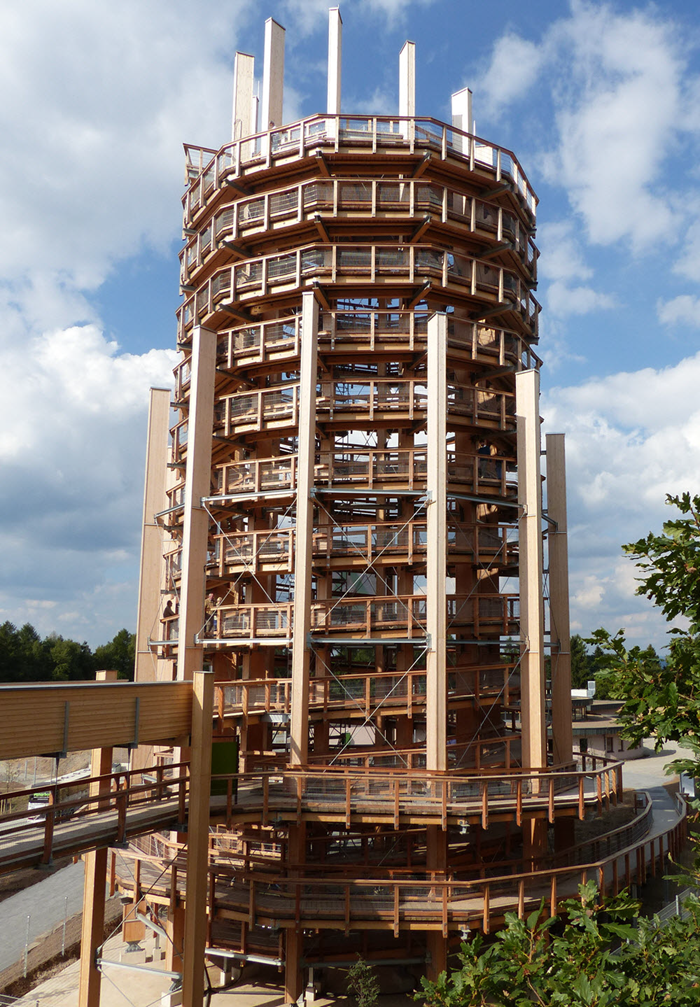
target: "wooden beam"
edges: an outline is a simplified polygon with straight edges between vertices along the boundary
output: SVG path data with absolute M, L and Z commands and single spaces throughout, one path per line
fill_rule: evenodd
M 133 743 L 135 732 L 135 712 L 137 699 L 139 704 L 139 740 L 143 743 L 164 743 L 188 734 L 191 727 L 192 692 L 190 683 L 158 682 L 99 682 L 93 683 L 58 684 L 20 686 L 0 685 L 0 703 L 3 713 L 0 723 L 0 759 L 24 758 L 62 751 L 83 751 L 100 747 L 124 747 Z M 67 702 L 70 712 L 67 732 L 65 713 Z
M 204 996 L 204 959 L 207 931 L 208 863 L 212 742 L 213 672 L 193 671 L 194 689 L 193 716 L 191 747 L 188 825 L 183 980 L 183 1007 L 202 1007 Z
M 268 18 L 265 23 L 264 56 L 261 125 L 262 131 L 283 126 L 283 96 L 285 29 L 272 18 Z
M 313 544 L 313 501 L 311 495 L 314 478 L 316 416 L 317 353 L 318 329 L 318 304 L 313 293 L 307 291 L 302 296 L 300 380 L 300 412 L 299 417 L 296 510 L 294 602 L 293 616 L 292 669 L 290 736 L 290 762 L 292 766 L 304 766 L 308 760 L 308 700 L 310 651 L 307 638 L 311 628 L 311 595 Z
M 232 124 L 232 131 L 231 136 L 234 141 L 257 133 L 257 100 L 254 94 L 254 65 L 255 61 L 253 56 L 242 52 L 236 52 L 234 66 L 234 78 Z
M 517 460 L 518 464 L 518 498 L 521 509 L 519 524 L 519 569 L 520 603 L 522 751 L 523 769 L 539 769 L 547 766 L 543 637 L 544 619 L 542 584 L 542 519 L 540 462 L 539 374 L 535 369 L 516 373 Z
M 342 18 L 338 7 L 331 7 L 329 11 L 328 66 L 327 101 L 327 112 L 332 115 L 339 115 L 341 110 L 341 75 L 342 53 Z
M 432 220 L 431 214 L 426 214 L 414 230 L 409 239 L 409 243 L 413 243 L 419 240 L 429 227 Z
M 447 766 L 446 588 L 447 496 L 447 383 L 446 372 L 447 316 L 442 313 L 432 315 L 428 322 L 427 483 L 429 498 L 427 509 L 426 629 L 431 641 L 426 656 L 426 770 L 431 771 L 444 771 Z
M 548 537 L 551 661 L 552 722 L 554 765 L 568 763 L 572 758 L 573 746 L 569 601 L 567 511 L 565 461 L 565 439 L 563 434 L 547 434 L 546 439 L 547 479 L 547 509 L 550 520 L 556 523 L 550 527 Z
M 170 390 L 153 388 L 150 392 L 141 547 L 138 606 L 137 610 L 135 676 L 136 681 L 156 681 L 156 658 L 147 643 L 154 627 L 158 627 L 161 610 L 161 579 L 162 551 L 161 530 L 153 515 L 166 509 L 168 505 L 166 490 L 168 450 L 168 435 L 170 420 Z
M 194 638 L 203 629 L 205 614 L 205 568 L 207 556 L 209 517 L 200 500 L 210 493 L 214 390 L 217 340 L 216 333 L 198 326 L 194 329 L 191 362 L 190 403 L 184 498 L 184 507 L 177 670 L 177 679 L 188 680 L 201 665 L 201 649 Z
M 104 935 L 108 850 L 106 847 L 90 851 L 84 855 L 85 872 L 84 879 L 79 988 L 79 1007 L 99 1007 L 100 997 L 101 973 L 96 964 L 97 950 L 103 942 Z M 92 750 L 91 756 L 90 771 L 92 777 L 107 776 L 112 773 L 112 759 L 113 751 L 111 747 L 100 747 Z M 109 779 L 90 784 L 90 796 L 109 793 L 110 783 Z M 96 672 L 97 681 L 117 681 L 117 671 L 106 670 Z

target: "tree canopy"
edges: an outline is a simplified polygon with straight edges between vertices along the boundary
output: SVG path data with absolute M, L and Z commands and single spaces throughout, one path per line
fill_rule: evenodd
M 563 916 L 547 918 L 542 905 L 523 920 L 512 913 L 506 914 L 506 926 L 489 946 L 480 933 L 461 945 L 459 970 L 441 974 L 437 981 L 422 980 L 423 990 L 415 996 L 429 1007 L 529 1007 L 533 1004 L 573 1007 L 679 1007 L 700 1003 L 700 901 L 688 901 L 688 919 L 673 918 L 666 926 L 639 916 L 639 905 L 624 893 L 602 903 L 593 881 L 579 887 L 580 899 L 568 899 L 562 906 Z
M 680 742 L 695 753 L 695 758 L 676 760 L 670 764 L 669 771 L 686 771 L 700 777 L 700 497 L 686 493 L 679 496 L 667 496 L 667 503 L 677 508 L 683 516 L 664 522 L 661 534 L 649 533 L 645 538 L 623 546 L 623 550 L 636 564 L 641 572 L 637 593 L 646 596 L 657 605 L 669 620 L 682 616 L 687 623 L 685 628 L 674 627 L 669 631 L 671 638 L 668 653 L 662 661 L 652 648 L 627 647 L 623 630 L 613 633 L 603 629 L 596 630 L 589 642 L 600 648 L 598 679 L 612 695 L 625 701 L 620 714 L 626 737 L 635 745 L 648 736 L 655 736 L 657 750 L 667 741 Z
M 0 682 L 79 681 L 93 678 L 95 671 L 103 669 L 118 670 L 120 678 L 134 679 L 135 635 L 124 629 L 120 630 L 110 642 L 96 648 L 93 652 L 86 642 L 81 643 L 52 633 L 42 639 L 33 626 L 28 623 L 17 629 L 10 621 L 0 624 Z

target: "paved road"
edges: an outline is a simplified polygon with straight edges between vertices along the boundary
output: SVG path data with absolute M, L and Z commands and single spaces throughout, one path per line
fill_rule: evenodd
M 28 915 L 30 919 L 29 939 L 30 943 L 62 923 L 66 909 L 69 917 L 82 910 L 84 865 L 82 861 L 47 875 L 42 881 L 0 903 L 0 971 L 20 960 L 24 953 Z

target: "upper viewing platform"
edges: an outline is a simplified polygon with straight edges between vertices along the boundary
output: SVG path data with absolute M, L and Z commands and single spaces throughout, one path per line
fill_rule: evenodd
M 493 187 L 507 186 L 535 223 L 537 198 L 518 160 L 511 151 L 433 118 L 367 115 L 340 115 L 316 114 L 289 125 L 260 132 L 228 143 L 218 151 L 186 144 L 186 214 L 193 218 L 206 203 L 209 196 L 223 185 L 245 180 L 256 173 L 305 158 L 332 155 L 352 156 L 359 161 L 372 154 L 375 171 L 380 172 L 385 161 L 400 158 L 437 159 L 454 164 L 479 176 L 485 187 L 485 195 Z

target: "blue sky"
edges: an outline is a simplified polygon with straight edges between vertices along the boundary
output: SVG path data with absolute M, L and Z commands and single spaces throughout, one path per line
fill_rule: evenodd
M 215 148 L 229 140 L 233 58 L 236 48 L 253 53 L 261 72 L 264 18 L 272 16 L 287 28 L 285 114 L 287 121 L 325 109 L 327 3 L 314 0 L 232 0 L 194 5 L 177 0 L 28 0 L 0 6 L 0 117 L 5 150 L 0 168 L 3 235 L 0 251 L 0 618 L 100 644 L 135 621 L 147 387 L 167 383 L 173 365 L 184 140 Z M 542 402 L 545 429 L 567 433 L 573 628 L 626 627 L 634 642 L 663 644 L 665 627 L 645 600 L 634 597 L 634 569 L 618 548 L 663 521 L 665 492 L 700 491 L 700 187 L 700 9 L 695 0 L 656 3 L 492 0 L 489 4 L 451 0 L 349 0 L 341 5 L 343 20 L 343 112 L 394 112 L 398 106 L 398 53 L 406 38 L 417 42 L 417 112 L 447 119 L 451 91 L 472 87 L 477 134 L 514 149 L 539 197 Z

